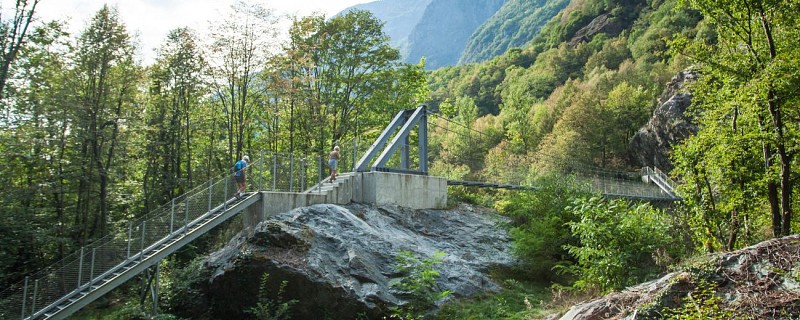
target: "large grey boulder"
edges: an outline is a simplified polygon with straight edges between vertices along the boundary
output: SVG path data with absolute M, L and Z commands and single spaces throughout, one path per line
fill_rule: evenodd
M 209 296 L 215 316 L 229 318 L 247 316 L 242 312 L 257 302 L 259 278 L 265 273 L 269 274 L 269 292 L 277 292 L 281 280 L 288 281 L 283 299 L 298 299 L 292 319 L 354 319 L 358 316 L 370 318 L 379 318 L 386 314 L 390 307 L 405 304 L 408 298 L 391 285 L 403 276 L 395 270 L 396 258 L 401 251 L 411 251 L 423 259 L 431 257 L 437 251 L 445 252 L 444 262 L 437 266 L 441 276 L 438 281 L 439 290 L 451 290 L 454 298 L 471 296 L 500 289 L 488 276 L 492 267 L 510 267 L 515 261 L 511 254 L 510 239 L 503 227 L 508 222 L 489 210 L 463 205 L 451 210 L 412 210 L 394 206 L 374 207 L 358 204 L 342 206 L 325 204 L 301 208 L 273 216 L 258 225 L 251 237 L 240 235 L 225 248 L 211 255 L 206 262 L 208 267 L 214 269 Z

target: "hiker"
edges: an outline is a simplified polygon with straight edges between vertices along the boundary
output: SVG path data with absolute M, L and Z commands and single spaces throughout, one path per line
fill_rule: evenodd
M 336 180 L 338 163 L 339 157 L 340 156 L 339 149 L 340 151 L 339 146 L 335 146 L 329 155 L 329 159 L 328 162 L 330 169 L 331 172 L 329 181 L 332 183 Z
M 234 166 L 234 173 L 233 175 L 238 187 L 235 197 L 240 200 L 243 192 L 246 190 L 246 170 L 247 166 L 251 159 L 245 154 L 242 159 L 236 162 Z

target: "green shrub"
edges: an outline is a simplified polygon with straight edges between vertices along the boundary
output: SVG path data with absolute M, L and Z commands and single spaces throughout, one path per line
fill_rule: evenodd
M 258 301 L 256 306 L 249 308 L 246 312 L 255 316 L 256 319 L 263 320 L 280 320 L 291 319 L 291 308 L 299 301 L 294 299 L 284 301 L 283 295 L 288 282 L 285 280 L 281 282 L 275 299 L 270 298 L 268 287 L 269 273 L 264 273 L 260 281 Z
M 400 319 L 404 320 L 417 319 L 421 319 L 423 314 L 438 301 L 446 297 L 452 293 L 449 290 L 441 291 L 436 290 L 436 281 L 440 274 L 435 268 L 435 266 L 442 263 L 445 253 L 438 251 L 430 258 L 421 260 L 412 251 L 401 251 L 396 258 L 395 270 L 405 275 L 400 280 L 391 282 L 391 286 L 396 287 L 407 295 L 410 299 L 409 303 L 401 307 L 397 307 L 392 309 L 391 319 Z
M 578 280 L 573 285 L 580 289 L 598 289 L 604 291 L 619 289 L 642 282 L 666 270 L 667 265 L 676 257 L 680 257 L 683 253 L 681 242 L 673 235 L 669 217 L 661 211 L 653 208 L 648 204 L 632 205 L 623 200 L 608 200 L 598 197 L 578 199 L 572 209 L 579 219 L 568 224 L 572 232 L 579 240 L 577 245 L 566 245 L 567 250 L 577 259 L 577 265 L 560 269 L 576 276 Z
M 208 282 L 212 272 L 203 266 L 204 257 L 200 256 L 192 260 L 183 267 L 179 267 L 175 259 L 167 259 L 162 266 L 161 289 L 161 298 L 160 303 L 164 309 L 182 317 L 191 318 L 197 318 L 207 313 L 210 307 L 205 293 Z
M 586 194 L 573 179 L 568 178 L 558 175 L 541 176 L 534 184 L 540 188 L 534 191 L 513 193 L 513 196 L 499 202 L 497 208 L 500 213 L 513 219 L 510 233 L 514 241 L 513 246 L 515 253 L 520 259 L 522 263 L 522 268 L 528 277 L 547 280 L 553 277 L 552 268 L 570 257 L 564 246 L 576 242 L 566 224 L 575 220 L 575 215 L 567 209 L 574 197 Z

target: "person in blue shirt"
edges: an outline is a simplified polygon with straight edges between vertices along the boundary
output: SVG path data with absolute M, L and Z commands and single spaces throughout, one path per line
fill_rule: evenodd
M 236 199 L 241 199 L 243 193 L 246 189 L 246 170 L 247 166 L 251 159 L 245 154 L 242 159 L 236 162 L 233 175 L 238 187 L 237 191 L 235 195 Z

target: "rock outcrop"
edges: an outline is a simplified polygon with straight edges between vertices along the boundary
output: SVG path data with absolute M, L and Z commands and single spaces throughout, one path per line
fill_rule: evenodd
M 629 146 L 630 153 L 632 157 L 631 161 L 640 166 L 654 166 L 668 173 L 673 167 L 670 158 L 672 148 L 686 138 L 696 133 L 698 129 L 696 125 L 692 123 L 691 117 L 686 114 L 686 110 L 691 104 L 692 95 L 685 88 L 686 84 L 695 80 L 697 76 L 693 71 L 687 70 L 681 72 L 670 81 L 658 101 L 658 107 L 654 110 L 653 115 L 646 125 L 635 134 Z
M 619 21 L 609 13 L 604 13 L 593 19 L 589 24 L 578 30 L 569 42 L 570 46 L 574 47 L 583 42 L 589 42 L 596 35 L 602 33 L 607 35 L 610 37 L 614 37 L 620 34 L 625 28 Z
M 624 291 L 609 294 L 604 297 L 573 306 L 560 320 L 623 319 L 663 319 L 669 310 L 685 310 L 703 312 L 695 315 L 710 317 L 744 319 L 798 319 L 800 313 L 800 234 L 764 242 L 738 251 L 710 256 L 709 260 L 696 263 L 682 271 L 668 274 L 659 279 L 632 287 Z M 706 293 L 714 292 L 713 298 Z
M 259 224 L 251 238 L 241 235 L 231 241 L 227 247 L 211 255 L 205 264 L 214 270 L 208 295 L 214 317 L 239 318 L 246 316 L 243 311 L 256 304 L 260 278 L 264 273 L 269 274 L 268 292 L 278 292 L 280 280 L 288 282 L 282 300 L 295 299 L 299 302 L 293 308 L 292 319 L 353 319 L 357 317 L 379 318 L 387 314 L 390 307 L 405 304 L 408 298 L 391 285 L 403 276 L 394 268 L 399 251 L 410 251 L 422 259 L 430 258 L 437 251 L 445 252 L 444 262 L 437 266 L 441 276 L 437 282 L 438 290 L 451 290 L 455 299 L 500 289 L 488 276 L 491 267 L 510 267 L 515 262 L 510 250 L 511 241 L 502 227 L 506 222 L 499 216 L 488 210 L 464 205 L 452 210 L 412 210 L 399 207 L 374 207 L 358 204 L 343 205 L 317 205 L 297 209 L 273 216 Z

